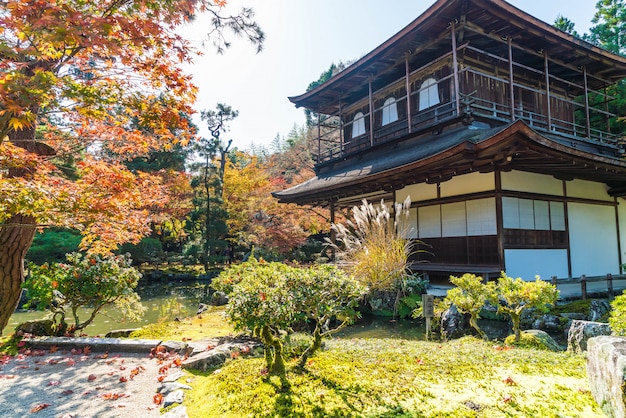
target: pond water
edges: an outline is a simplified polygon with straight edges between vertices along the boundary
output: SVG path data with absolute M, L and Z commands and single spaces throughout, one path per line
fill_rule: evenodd
M 138 287 L 137 292 L 141 297 L 141 302 L 146 310 L 141 320 L 136 322 L 124 321 L 114 307 L 104 308 L 91 324 L 83 332 L 90 336 L 103 336 L 111 330 L 138 328 L 164 319 L 172 320 L 176 317 L 184 318 L 196 314 L 199 303 L 207 301 L 207 283 L 197 282 L 185 282 L 171 283 L 164 284 L 155 284 Z M 365 316 L 339 333 L 335 337 L 342 338 L 386 338 L 423 339 L 425 331 L 424 323 L 419 321 L 403 320 L 398 321 L 383 317 Z M 43 319 L 49 316 L 48 311 L 16 311 L 12 316 L 2 335 L 7 335 L 13 333 L 16 326 L 26 321 Z M 87 318 L 89 310 L 84 309 L 79 312 L 79 319 Z M 72 317 L 66 319 L 69 324 L 74 322 Z
M 141 302 L 146 310 L 141 320 L 136 322 L 130 321 L 124 321 L 114 307 L 105 307 L 95 319 L 93 323 L 86 328 L 84 332 L 89 336 L 104 335 L 111 330 L 137 328 L 165 319 L 171 320 L 177 317 L 187 317 L 196 313 L 199 303 L 205 299 L 207 284 L 200 282 L 192 283 L 173 283 L 148 285 L 137 288 L 137 292 L 141 297 Z M 7 335 L 13 333 L 16 326 L 26 321 L 43 319 L 49 316 L 48 311 L 16 311 L 11 317 L 8 324 L 5 328 L 2 335 Z M 88 309 L 79 310 L 79 318 L 85 320 L 88 316 Z M 70 324 L 74 322 L 72 317 L 65 320 Z
M 392 338 L 413 340 L 425 338 L 425 325 L 423 321 L 411 320 L 394 320 L 385 317 L 369 316 L 364 316 L 350 326 L 337 333 L 336 337 L 341 338 Z

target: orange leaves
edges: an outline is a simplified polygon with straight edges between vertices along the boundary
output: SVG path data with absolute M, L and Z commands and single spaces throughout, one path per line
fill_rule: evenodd
M 158 393 L 153 396 L 153 400 L 154 404 L 159 405 L 161 405 L 163 402 L 164 398 L 162 394 L 160 393 Z
M 507 376 L 503 381 L 504 383 L 510 386 L 517 386 L 517 383 L 509 376 Z
M 47 403 L 41 403 L 39 404 L 38 404 L 32 408 L 31 408 L 29 412 L 31 413 L 35 413 L 47 408 L 48 407 L 51 405 Z
M 122 393 L 103 393 L 98 395 L 98 397 L 104 400 L 117 400 L 121 398 L 129 397 L 130 395 Z

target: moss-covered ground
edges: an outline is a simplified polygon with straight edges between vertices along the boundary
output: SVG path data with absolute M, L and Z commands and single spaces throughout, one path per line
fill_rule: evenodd
M 590 394 L 583 355 L 522 348 L 513 348 L 468 337 L 447 342 L 429 341 L 407 334 L 369 336 L 349 332 L 344 335 L 327 341 L 324 349 L 311 358 L 304 372 L 289 371 L 285 378 L 265 375 L 263 357 L 238 356 L 219 368 L 203 372 L 191 371 L 182 379 L 194 388 L 187 393 L 185 403 L 190 417 L 460 417 L 600 417 L 604 416 Z M 207 329 L 228 333 L 228 326 L 218 326 L 222 316 L 218 309 L 198 319 L 190 319 L 160 328 L 168 334 L 151 335 L 168 338 L 204 336 Z

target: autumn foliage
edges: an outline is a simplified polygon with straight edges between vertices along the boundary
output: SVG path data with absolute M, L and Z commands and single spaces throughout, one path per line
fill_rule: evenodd
M 130 171 L 125 164 L 136 157 L 188 143 L 197 134 L 190 121 L 197 90 L 181 65 L 191 62 L 199 52 L 177 33 L 177 28 L 199 13 L 210 13 L 214 18 L 206 36 L 212 36 L 219 50 L 227 44 L 223 31 L 232 30 L 261 46 L 263 35 L 253 19 L 253 13 L 247 9 L 237 16 L 220 16 L 221 8 L 226 3 L 201 0 L 112 0 L 94 1 L 72 0 L 8 0 L 0 3 L 0 179 L 0 327 L 4 327 L 18 300 L 23 276 L 23 259 L 37 227 L 62 226 L 79 229 L 84 236 L 83 249 L 98 253 L 107 253 L 123 242 L 135 242 L 148 233 L 158 209 L 167 206 L 169 194 L 162 174 Z

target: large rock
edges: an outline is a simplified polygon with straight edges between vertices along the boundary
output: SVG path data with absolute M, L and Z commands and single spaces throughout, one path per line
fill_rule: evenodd
M 530 329 L 532 330 L 526 330 L 521 332 L 520 341 L 516 342 L 515 339 L 515 335 L 508 336 L 505 340 L 505 344 L 508 345 L 518 346 L 543 350 L 558 351 L 562 351 L 563 349 L 549 334 L 542 330 Z
M 587 343 L 590 338 L 601 336 L 606 336 L 612 334 L 608 324 L 588 321 L 577 320 L 573 320 L 570 326 L 568 336 L 568 351 L 579 352 L 587 351 Z
M 465 319 L 463 315 L 459 312 L 455 305 L 451 305 L 442 315 L 441 320 L 441 331 L 445 339 L 449 340 L 450 339 L 458 338 L 464 335 L 466 331 L 465 323 Z
M 626 350 L 626 338 L 613 336 L 601 336 L 589 339 L 588 343 L 587 368 L 591 391 L 595 400 L 608 417 L 622 418 L 626 416 L 625 392 Z
M 45 319 L 43 320 L 34 320 L 25 322 L 18 325 L 15 330 L 19 332 L 30 334 L 34 336 L 52 336 L 56 335 L 55 329 L 55 325 L 52 319 Z
M 215 291 L 217 292 L 214 292 L 211 298 L 210 304 L 214 306 L 222 306 L 227 304 L 229 300 L 228 296 L 224 293 L 220 291 Z
M 595 299 L 590 302 L 589 311 L 589 321 L 597 321 L 607 314 L 605 313 L 610 312 L 611 306 L 608 300 L 604 299 Z
M 219 346 L 211 350 L 206 351 L 188 358 L 182 362 L 182 368 L 188 368 L 202 371 L 206 371 L 211 368 L 215 368 L 224 364 L 227 359 L 231 358 L 231 350 L 227 347 Z

